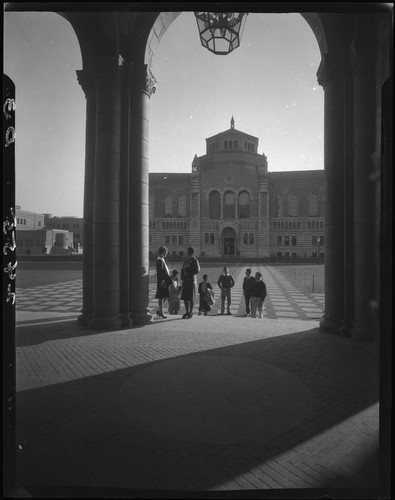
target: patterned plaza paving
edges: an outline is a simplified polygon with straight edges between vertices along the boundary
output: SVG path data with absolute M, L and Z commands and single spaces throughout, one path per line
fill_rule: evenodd
M 16 484 L 24 486 L 14 497 L 40 496 L 43 487 L 48 497 L 68 497 L 136 497 L 136 490 L 153 499 L 164 492 L 211 492 L 232 493 L 265 490 L 295 490 L 297 495 L 304 490 L 330 491 L 332 498 L 346 498 L 332 493 L 347 488 L 347 498 L 377 498 L 379 426 L 378 384 L 375 351 L 364 342 L 319 332 L 318 325 L 324 306 L 324 295 L 303 293 L 276 269 L 268 266 L 252 267 L 252 271 L 261 270 L 268 289 L 264 320 L 244 318 L 244 300 L 242 289 L 245 266 L 229 268 L 236 282 L 232 292 L 231 316 L 217 317 L 220 306 L 217 269 L 207 269 L 217 299 L 209 317 L 196 317 L 191 321 L 178 321 L 179 317 L 169 316 L 166 320 L 157 319 L 149 326 L 106 331 L 87 330 L 74 320 L 82 308 L 82 279 L 17 290 L 16 367 Z M 155 275 L 149 289 L 151 314 L 156 314 Z M 373 491 L 368 497 L 350 493 L 355 488 Z
M 267 287 L 268 294 L 264 304 L 265 315 L 268 319 L 291 318 L 306 320 L 312 319 L 317 320 L 322 316 L 324 309 L 324 293 L 307 293 L 300 290 L 275 269 L 267 266 L 254 267 L 253 271 L 260 270 Z M 28 319 L 33 319 L 35 313 L 40 313 L 39 317 L 55 315 L 65 317 L 74 317 L 79 315 L 82 307 L 82 279 L 48 285 L 17 289 L 17 300 L 16 304 L 17 316 L 17 321 L 23 321 L 27 317 L 25 313 L 34 313 Z M 232 292 L 231 312 L 235 315 L 242 315 L 246 312 L 242 288 L 242 284 L 245 273 L 245 267 L 230 268 L 236 282 Z M 218 314 L 220 309 L 220 292 L 216 283 L 217 277 L 210 279 L 213 286 L 216 302 L 212 308 L 210 314 Z M 149 286 L 149 300 L 150 312 L 155 315 L 157 308 L 157 301 L 155 297 L 156 285 L 153 281 Z M 183 306 L 179 314 L 184 314 Z M 194 308 L 197 310 L 197 303 Z

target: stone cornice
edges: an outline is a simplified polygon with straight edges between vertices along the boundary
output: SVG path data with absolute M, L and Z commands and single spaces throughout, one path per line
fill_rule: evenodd
M 238 162 L 242 162 L 247 164 L 258 165 L 263 165 L 263 159 L 262 155 L 245 152 L 234 153 L 222 152 L 221 151 L 212 154 L 199 157 L 199 161 L 201 166 L 211 164 L 215 164 L 225 162 L 233 161 Z

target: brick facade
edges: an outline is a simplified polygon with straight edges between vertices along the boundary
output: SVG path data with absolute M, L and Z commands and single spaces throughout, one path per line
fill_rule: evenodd
M 159 246 L 166 245 L 173 257 L 185 255 L 186 246 L 194 246 L 198 256 L 211 258 L 282 259 L 313 258 L 324 253 L 324 170 L 305 171 L 269 172 L 266 155 L 258 153 L 258 138 L 235 129 L 233 117 L 230 129 L 206 139 L 206 154 L 193 159 L 191 173 L 150 173 L 149 189 L 150 255 L 155 256 Z

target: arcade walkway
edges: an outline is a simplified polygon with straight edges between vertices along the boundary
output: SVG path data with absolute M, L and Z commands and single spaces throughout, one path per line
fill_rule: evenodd
M 234 491 L 244 498 L 265 489 L 265 497 L 275 490 L 287 490 L 281 498 L 291 498 L 293 492 L 315 489 L 319 492 L 330 491 L 332 498 L 345 498 L 342 489 L 348 488 L 347 498 L 377 498 L 378 476 L 378 367 L 372 344 L 323 333 L 317 327 L 324 298 L 302 294 L 275 273 L 263 275 L 269 292 L 264 319 L 244 318 L 240 292 L 241 273 L 237 278 L 233 296 L 232 316 L 211 315 L 182 320 L 180 316 L 170 316 L 144 327 L 106 331 L 85 330 L 74 320 L 81 307 L 75 282 L 47 286 L 45 291 L 33 288 L 20 291 L 17 310 L 17 481 L 20 495 L 84 497 L 146 497 L 199 495 L 193 492 L 210 492 L 211 499 Z

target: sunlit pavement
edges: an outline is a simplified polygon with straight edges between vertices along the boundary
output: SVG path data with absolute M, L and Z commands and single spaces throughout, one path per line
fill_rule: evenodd
M 295 490 L 310 489 L 330 490 L 333 497 L 344 488 L 360 490 L 378 488 L 378 366 L 373 344 L 320 332 L 318 319 L 308 319 L 303 309 L 317 309 L 310 314 L 317 314 L 322 299 L 304 296 L 277 276 L 265 276 L 269 292 L 264 319 L 243 317 L 244 307 L 240 289 L 241 274 L 237 276 L 230 316 L 218 314 L 218 302 L 208 317 L 195 315 L 184 321 L 180 315 L 157 319 L 145 327 L 104 331 L 86 330 L 74 319 L 81 306 L 75 281 L 54 286 L 48 291 L 28 289 L 19 294 L 17 313 L 17 484 L 32 494 L 47 492 L 50 497 L 59 489 L 70 496 L 130 496 L 143 490 L 154 496 L 160 492 L 182 491 L 240 492 L 279 489 Z M 293 310 L 281 296 L 285 289 L 294 295 Z M 37 293 L 35 299 L 23 304 L 24 297 Z

